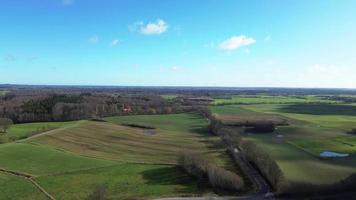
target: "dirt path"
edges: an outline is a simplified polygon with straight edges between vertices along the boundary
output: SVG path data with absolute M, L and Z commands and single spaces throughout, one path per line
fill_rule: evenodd
M 250 180 L 254 185 L 256 188 L 256 194 L 259 195 L 263 196 L 268 195 L 272 195 L 272 189 L 269 185 L 265 179 L 254 166 L 253 167 L 247 159 L 244 153 L 234 150 L 232 155 L 235 160 L 240 161 L 240 167 L 243 172 Z M 268 198 L 271 199 L 273 198 Z
M 51 195 L 42 187 L 33 179 L 32 175 L 20 172 L 9 170 L 1 168 L 0 167 L 0 172 L 11 175 L 20 177 L 25 179 L 29 181 L 42 193 L 49 199 L 52 200 L 57 200 Z
M 40 136 L 53 134 L 59 131 L 64 130 L 66 129 L 75 127 L 85 122 L 85 120 L 80 120 L 82 121 L 79 121 L 71 125 L 66 126 L 59 128 L 54 129 L 47 131 L 37 134 L 31 136 L 21 140 L 17 140 L 16 142 L 24 142 Z

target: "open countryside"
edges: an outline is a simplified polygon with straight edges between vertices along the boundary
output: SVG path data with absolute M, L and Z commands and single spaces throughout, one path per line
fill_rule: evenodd
M 0 0 L 0 200 L 349 200 L 356 198 L 356 0 L 302 0 L 294 1 L 272 0 L 95 0 Z

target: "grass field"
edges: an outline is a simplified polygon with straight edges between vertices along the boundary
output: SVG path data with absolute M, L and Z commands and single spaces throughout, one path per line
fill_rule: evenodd
M 166 95 L 161 95 L 162 98 L 168 100 L 172 100 L 178 97 L 178 95 L 175 95 L 171 94 L 173 95 L 168 94 Z
M 180 114 L 176 114 L 158 115 L 142 115 L 124 116 L 112 117 L 106 118 L 106 120 L 113 123 L 122 124 L 136 124 L 146 126 L 153 127 L 164 130 L 175 131 L 195 133 L 200 134 L 207 135 L 207 126 L 208 124 L 206 120 L 197 115 L 193 114 L 185 113 Z
M 39 133 L 55 129 L 72 125 L 73 125 L 77 122 L 41 122 L 39 123 L 34 123 L 16 124 L 12 126 L 8 129 L 7 133 L 0 136 L 0 140 L 3 143 L 14 141 L 21 139 L 24 139 Z
M 23 143 L 11 143 L 0 145 L 0 167 L 10 170 L 18 171 L 34 175 L 41 175 L 65 172 L 68 171 L 92 168 L 106 166 L 114 164 L 113 162 L 100 160 L 89 158 L 84 157 L 61 151 L 59 151 L 49 147 L 29 144 Z
M 200 191 L 194 180 L 178 170 L 173 166 L 152 165 L 134 164 L 120 164 L 120 165 L 109 167 L 75 172 L 62 175 L 43 176 L 37 179 L 37 181 L 59 200 L 70 200 L 75 199 L 79 200 L 84 199 L 99 185 L 104 185 L 107 189 L 109 199 L 147 199 L 152 197 L 165 196 L 188 195 L 192 193 L 196 193 Z
M 48 145 L 78 154 L 93 157 L 124 162 L 147 163 L 172 164 L 176 163 L 177 156 L 181 151 L 195 149 L 199 151 L 222 165 L 228 164 L 228 158 L 224 151 L 223 145 L 218 137 L 209 135 L 206 129 L 207 122 L 198 116 L 190 114 L 176 114 L 178 115 L 132 116 L 107 118 L 107 120 L 115 123 L 87 121 L 73 128 L 65 129 L 54 134 L 47 135 L 32 139 L 28 142 Z M 136 124 L 157 127 L 157 129 L 148 131 L 143 129 L 119 125 L 119 123 L 123 123 Z
M 233 96 L 225 98 L 218 98 L 214 99 L 213 105 L 218 105 L 239 104 L 287 104 L 308 103 L 335 103 L 336 101 L 327 100 L 314 95 L 307 95 L 303 96 L 297 95 L 299 96 L 293 95 L 288 95 L 282 96 L 284 95 L 240 95 L 236 96 Z
M 213 191 L 206 185 L 198 186 L 197 181 L 179 170 L 176 166 L 177 155 L 183 150 L 195 150 L 202 153 L 222 166 L 232 170 L 236 170 L 225 151 L 220 139 L 207 133 L 207 121 L 196 115 L 187 113 L 185 114 L 144 116 L 146 115 L 107 118 L 108 122 L 82 121 L 59 124 L 40 123 L 21 125 L 16 125 L 11 129 L 11 134 L 25 134 L 20 130 L 27 131 L 36 130 L 40 127 L 46 126 L 57 128 L 20 141 L 0 145 L 0 168 L 32 175 L 34 180 L 57 199 L 85 199 L 93 192 L 98 185 L 105 185 L 109 199 L 146 199 L 165 196 L 196 195 Z M 37 189 L 24 179 L 4 174 L 1 183 L 11 178 L 21 181 L 16 188 L 6 190 L 6 194 L 11 196 L 11 192 L 22 191 L 28 195 L 29 199 L 40 199 Z M 135 124 L 155 127 L 150 130 L 122 125 L 119 124 Z
M 252 116 L 261 117 L 268 119 L 276 117 L 281 117 L 287 119 L 291 126 L 279 127 L 274 133 L 264 134 L 244 134 L 245 139 L 254 141 L 258 145 L 268 152 L 278 163 L 289 182 L 303 182 L 319 184 L 333 183 L 344 178 L 353 173 L 356 173 L 356 137 L 346 133 L 356 125 L 356 118 L 353 114 L 355 108 L 350 105 L 334 104 L 335 105 L 323 104 L 314 104 L 310 105 L 304 104 L 279 104 L 275 103 L 269 104 L 259 104 L 214 106 L 211 107 L 212 112 L 222 119 L 233 121 L 236 120 L 247 119 Z M 340 153 L 347 153 L 351 154 L 348 158 L 321 158 L 319 154 L 325 151 L 332 151 Z
M 0 200 L 18 199 L 19 200 L 34 200 L 32 199 L 41 200 L 45 200 L 48 198 L 45 196 L 40 192 L 28 181 L 22 178 L 11 175 L 6 174 L 4 173 L 0 173 L 0 187 L 1 189 Z
M 350 115 L 349 113 L 354 111 L 347 111 L 343 105 L 339 105 L 341 109 L 337 109 L 336 105 L 330 106 L 327 104 L 323 104 L 308 106 L 299 105 L 298 108 L 299 111 L 293 110 L 295 111 L 288 111 L 291 107 L 294 108 L 298 105 L 279 105 L 266 104 L 264 105 L 251 105 L 243 106 L 243 108 L 256 112 L 282 115 L 289 118 L 307 122 L 317 126 L 340 129 L 346 132 L 350 131 L 352 128 L 356 127 L 356 115 Z M 346 105 L 353 110 L 356 109 L 356 106 Z M 325 113 L 331 106 L 332 109 L 329 113 Z M 319 108 L 314 110 L 310 107 Z M 322 115 L 320 110 L 324 110 Z M 322 109 L 323 105 L 325 107 Z

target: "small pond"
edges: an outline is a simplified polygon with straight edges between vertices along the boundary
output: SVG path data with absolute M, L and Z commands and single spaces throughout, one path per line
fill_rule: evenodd
M 326 151 L 319 154 L 321 155 L 319 156 L 324 157 L 345 157 L 349 156 L 349 154 L 339 153 L 328 151 Z

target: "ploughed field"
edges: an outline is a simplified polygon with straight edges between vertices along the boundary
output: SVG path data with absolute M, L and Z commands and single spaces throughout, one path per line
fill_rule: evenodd
M 274 97 L 276 101 L 274 102 L 269 98 L 264 97 L 257 101 L 255 96 L 253 101 L 249 101 L 250 98 L 244 99 L 244 104 L 215 105 L 211 106 L 212 112 L 225 123 L 235 125 L 248 120 L 263 120 L 265 119 L 276 122 L 287 122 L 289 126 L 278 126 L 274 132 L 270 133 L 243 133 L 243 137 L 247 140 L 253 141 L 275 159 L 282 170 L 287 182 L 321 184 L 330 184 L 335 183 L 343 179 L 356 172 L 356 136 L 348 133 L 354 128 L 356 128 L 356 106 L 349 104 L 345 104 L 333 102 L 322 103 L 313 101 L 312 103 L 308 102 L 312 97 L 306 96 L 304 101 L 291 103 L 286 102 L 280 103 L 280 97 Z M 321 157 L 320 153 L 327 151 L 341 153 L 350 154 L 346 157 L 337 157 L 329 158 Z M 242 102 L 243 97 L 239 97 Z M 222 101 L 220 98 L 217 103 Z
M 106 118 L 107 122 L 89 121 L 82 121 L 54 124 L 48 123 L 49 131 L 41 132 L 24 139 L 9 143 L 0 144 L 0 169 L 21 173 L 30 177 L 42 187 L 51 195 L 57 199 L 85 199 L 99 188 L 105 188 L 109 199 L 128 199 L 139 198 L 148 199 L 156 197 L 167 196 L 196 195 L 212 191 L 207 187 L 199 187 L 197 181 L 180 170 L 176 165 L 176 160 L 179 153 L 186 149 L 198 151 L 222 166 L 231 170 L 233 167 L 219 138 L 209 134 L 206 128 L 207 122 L 197 115 L 186 113 L 186 114 L 114 117 Z M 5 195 L 0 195 L 0 199 L 45 199 L 46 197 L 25 178 L 0 171 L 0 184 Z M 17 128 L 22 128 L 24 132 L 30 133 L 37 125 L 14 125 L 11 135 L 15 133 Z M 42 123 L 39 127 L 46 126 Z

